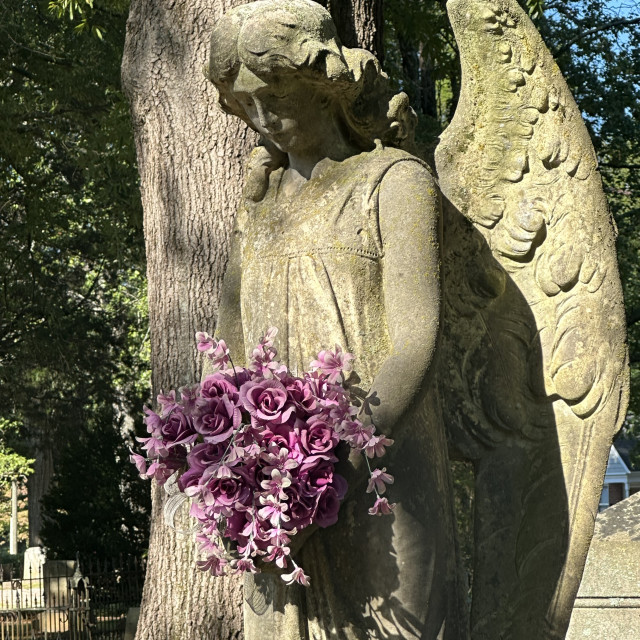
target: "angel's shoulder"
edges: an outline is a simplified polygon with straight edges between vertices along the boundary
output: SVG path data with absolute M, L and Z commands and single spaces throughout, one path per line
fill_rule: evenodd
M 433 189 L 437 190 L 437 182 L 429 166 L 424 161 L 408 152 L 397 148 L 382 146 L 377 146 L 374 150 L 366 154 L 363 170 L 363 175 L 367 176 L 370 189 L 377 191 L 381 189 L 388 191 L 400 191 L 413 193 Z

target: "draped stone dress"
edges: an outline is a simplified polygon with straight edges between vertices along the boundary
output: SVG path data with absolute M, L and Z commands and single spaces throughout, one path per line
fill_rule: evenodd
M 367 512 L 374 498 L 361 487 L 341 505 L 338 524 L 316 532 L 303 546 L 297 560 L 311 579 L 311 587 L 287 586 L 278 575 L 266 574 L 245 577 L 245 640 L 281 640 L 459 638 L 459 611 L 450 485 L 442 425 L 435 417 L 437 401 L 428 393 L 403 418 L 404 437 L 380 462 L 397 479 L 388 491 L 389 500 L 397 504 L 394 516 L 372 517 Z M 238 220 L 241 240 L 241 311 L 245 345 L 249 353 L 269 326 L 278 326 L 278 359 L 299 373 L 307 369 L 319 350 L 338 344 L 356 356 L 354 367 L 363 389 L 368 389 L 392 347 L 387 327 L 383 284 L 384 252 L 378 221 L 378 189 L 385 174 L 394 164 L 421 161 L 399 150 L 380 147 L 339 162 L 323 160 L 312 177 L 293 198 L 287 198 L 280 190 L 284 169 L 271 173 L 267 192 L 261 202 L 249 204 Z

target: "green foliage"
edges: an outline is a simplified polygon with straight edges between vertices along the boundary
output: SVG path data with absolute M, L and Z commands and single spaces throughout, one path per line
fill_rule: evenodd
M 8 437 L 16 434 L 19 430 L 19 425 L 5 418 L 0 417 L 0 489 L 9 484 L 14 480 L 23 480 L 33 472 L 34 459 L 29 459 L 17 453 L 8 447 L 6 443 Z
M 134 149 L 127 106 L 118 83 L 126 13 L 115 5 L 83 4 L 82 10 L 110 36 L 101 40 L 67 19 L 57 19 L 44 1 L 17 0 L 9 5 L 0 4 L 0 147 L 0 227 L 3 239 L 0 251 L 0 382 L 6 391 L 0 398 L 0 416 L 20 426 L 19 434 L 7 442 L 18 454 L 34 457 L 40 450 L 52 449 L 57 479 L 66 474 L 76 478 L 75 502 L 96 497 L 91 475 L 73 474 L 73 462 L 87 456 L 83 437 L 90 438 L 103 457 L 93 463 L 112 472 L 111 482 L 102 481 L 114 495 L 108 500 L 103 488 L 100 493 L 105 502 L 114 501 L 133 491 L 121 437 L 132 438 L 132 427 L 123 428 L 123 416 L 139 414 L 149 392 L 146 290 L 141 214 Z M 114 513 L 113 531 L 120 531 L 122 518 Z M 145 496 L 135 508 L 147 508 Z M 109 523 L 109 510 L 103 510 L 102 517 Z M 55 511 L 48 516 L 54 522 L 59 512 Z M 67 3 L 68 14 L 78 8 Z

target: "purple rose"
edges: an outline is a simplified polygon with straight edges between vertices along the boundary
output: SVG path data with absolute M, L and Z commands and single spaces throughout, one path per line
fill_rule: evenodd
M 210 443 L 206 442 L 195 445 L 193 449 L 187 454 L 187 460 L 190 468 L 197 469 L 203 471 L 207 468 L 219 462 L 224 454 L 226 449 L 226 444 L 222 443 Z
M 309 525 L 312 521 L 315 514 L 317 502 L 317 495 L 306 495 L 301 492 L 299 483 L 295 483 L 285 489 L 289 506 L 289 510 L 290 520 L 284 524 L 284 528 L 288 530 L 295 528 L 299 530 Z
M 300 442 L 305 452 L 309 455 L 323 454 L 333 451 L 339 442 L 339 438 L 333 429 L 322 416 L 313 416 L 307 423 L 306 428 L 300 429 Z
M 296 408 L 288 402 L 288 395 L 284 386 L 280 381 L 273 379 L 268 379 L 257 382 L 247 382 L 240 389 L 240 400 L 245 408 L 250 414 L 254 420 L 279 424 L 287 421 Z
M 297 378 L 291 378 L 285 383 L 290 402 L 295 405 L 297 414 L 300 418 L 304 418 L 311 414 L 316 409 L 317 403 L 312 389 L 308 382 Z
M 285 448 L 293 452 L 299 449 L 300 435 L 299 428 L 305 424 L 295 417 L 294 419 L 287 422 L 278 424 L 270 423 L 263 430 L 262 435 L 263 445 L 267 447 L 274 446 L 278 448 Z
M 220 373 L 215 373 L 205 377 L 201 385 L 200 395 L 204 398 L 209 398 L 220 397 L 226 394 L 234 404 L 238 404 L 238 400 L 239 396 L 238 391 L 235 385 L 228 377 Z
M 246 504 L 251 501 L 252 492 L 246 485 L 242 478 L 224 477 L 222 478 L 211 478 L 206 484 L 202 491 L 202 495 L 205 503 L 209 506 L 215 504 L 220 507 L 232 508 L 236 502 Z
M 164 419 L 161 429 L 162 435 L 167 447 L 171 447 L 182 444 L 186 444 L 194 442 L 197 438 L 197 434 L 192 425 L 191 419 L 182 412 L 178 410 L 174 410 L 171 414 Z
M 203 470 L 198 468 L 191 468 L 179 476 L 177 483 L 181 492 L 185 493 L 190 497 L 192 497 L 199 493 L 198 485 L 202 476 Z
M 312 462 L 305 462 L 301 467 L 298 475 L 300 482 L 300 492 L 307 495 L 315 496 L 327 486 L 332 484 L 334 477 L 334 466 L 332 462 L 319 456 Z
M 229 399 L 227 395 L 211 398 L 204 400 L 200 400 L 194 416 L 194 425 L 197 432 L 203 435 L 205 442 L 216 444 L 225 441 L 230 438 L 234 430 L 240 426 L 241 422 L 241 414 L 239 408 Z
M 340 503 L 337 492 L 333 487 L 329 486 L 320 494 L 313 522 L 321 527 L 327 527 L 336 523 L 338 519 L 338 514 Z

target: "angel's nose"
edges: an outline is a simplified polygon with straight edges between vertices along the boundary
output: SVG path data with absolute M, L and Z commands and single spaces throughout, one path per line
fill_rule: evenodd
M 278 128 L 279 120 L 278 116 L 267 108 L 265 104 L 258 100 L 256 100 L 255 105 L 260 125 L 267 130 L 272 131 Z

